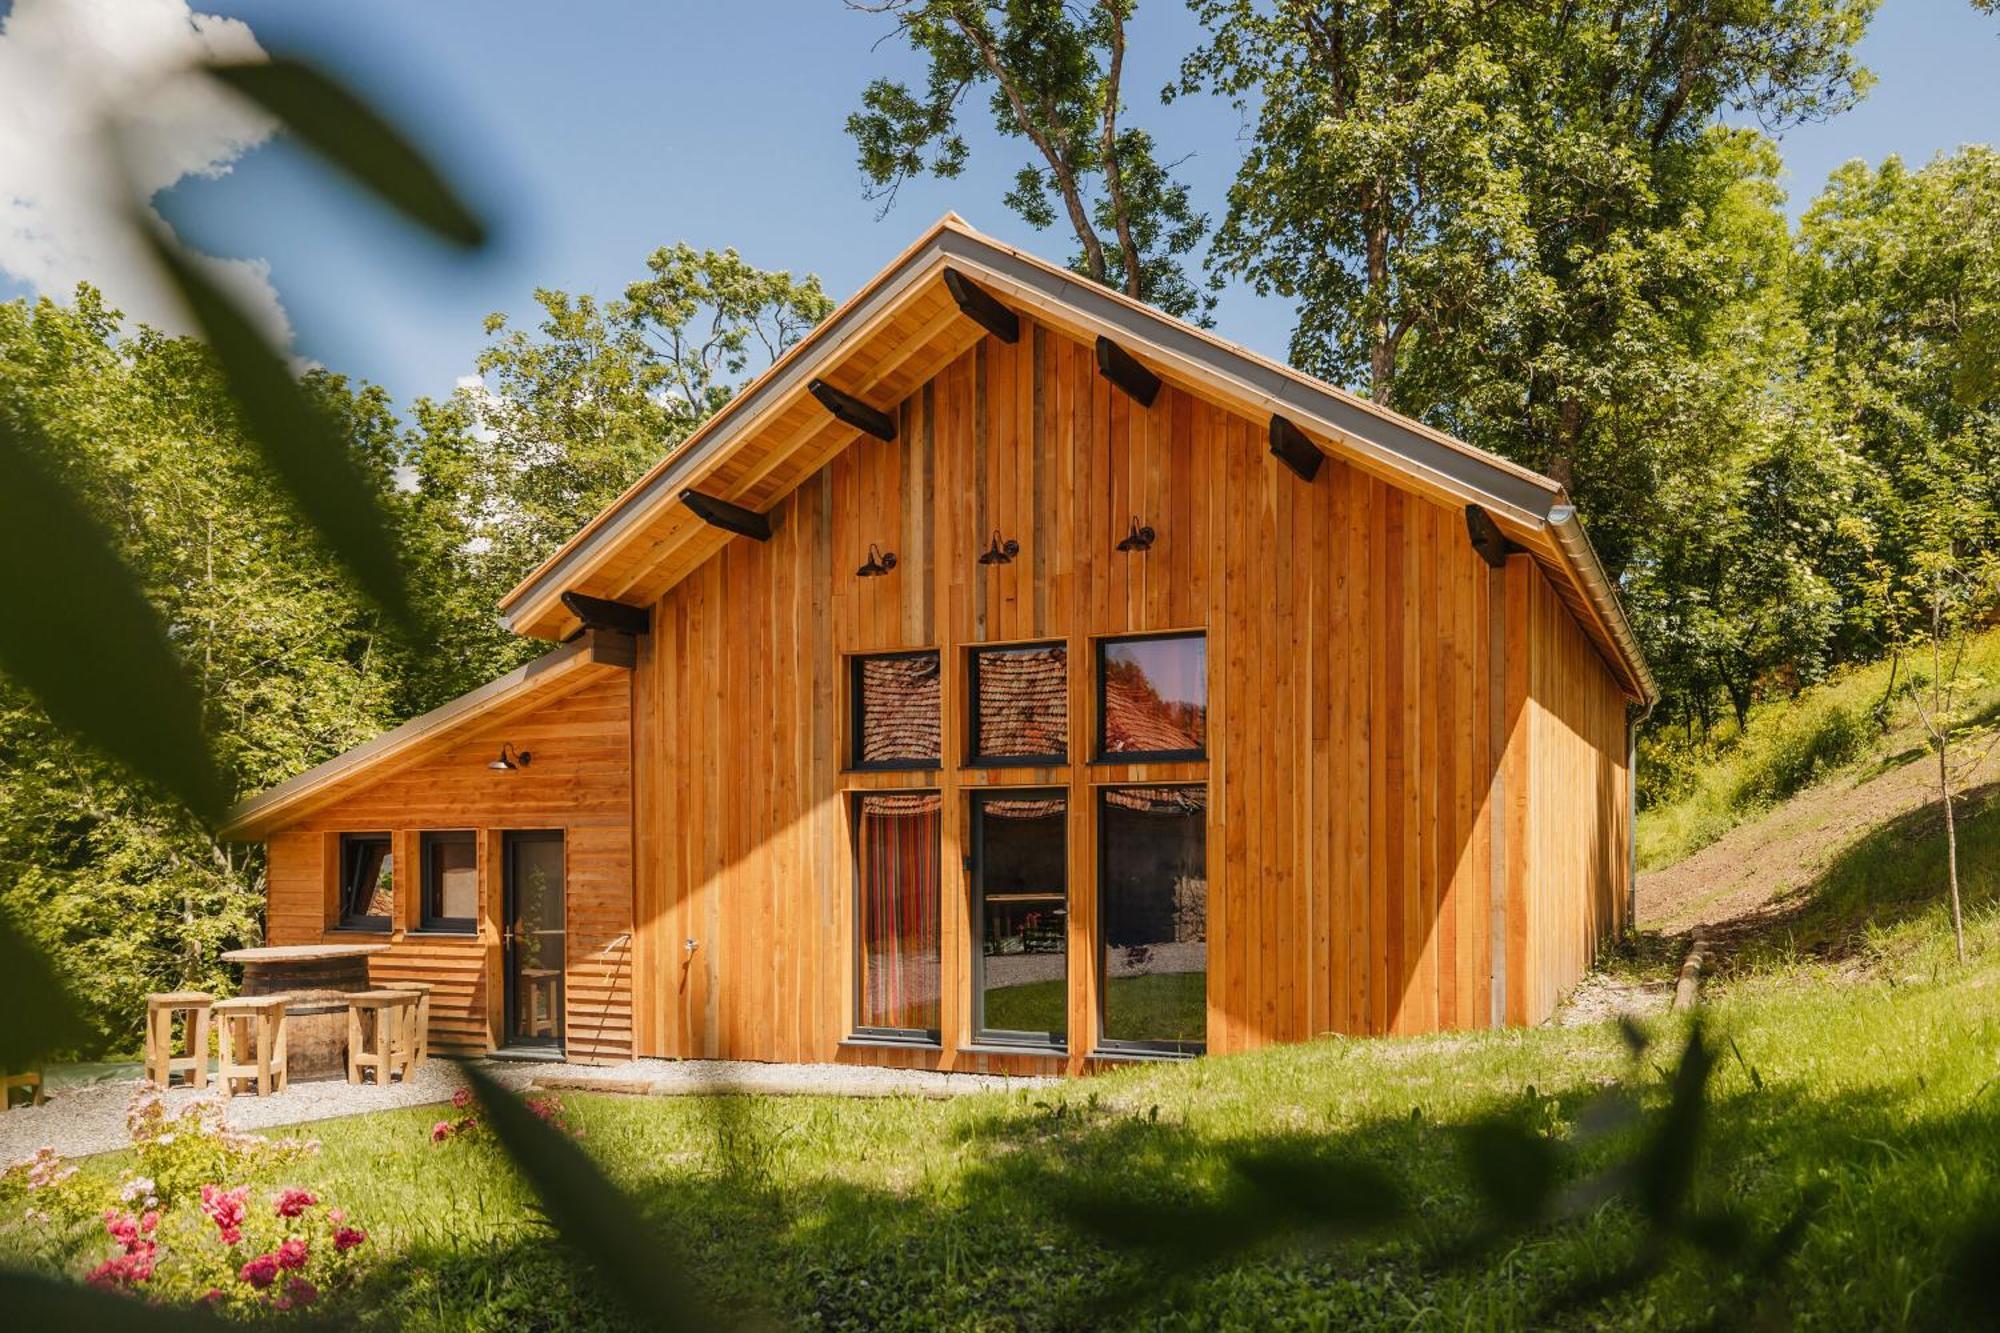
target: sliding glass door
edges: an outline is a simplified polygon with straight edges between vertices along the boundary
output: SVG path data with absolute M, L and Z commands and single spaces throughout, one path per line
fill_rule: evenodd
M 981 793 L 973 798 L 973 913 L 977 939 L 974 955 L 975 1029 L 980 1041 L 1060 1047 L 1067 1041 L 1068 929 L 1067 843 L 1067 796 L 1060 790 L 1032 790 Z

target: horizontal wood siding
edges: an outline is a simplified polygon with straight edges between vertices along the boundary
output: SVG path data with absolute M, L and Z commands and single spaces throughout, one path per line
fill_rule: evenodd
M 273 945 L 356 939 L 356 934 L 333 930 L 339 832 L 388 831 L 394 835 L 398 870 L 397 918 L 390 951 L 370 960 L 376 981 L 419 980 L 432 982 L 432 1040 L 441 1050 L 484 1051 L 495 1044 L 499 1019 L 500 955 L 500 830 L 558 828 L 565 832 L 568 933 L 567 1050 L 572 1059 L 625 1059 L 632 1051 L 630 672 L 605 666 L 580 679 L 580 688 L 525 715 L 473 733 L 436 757 L 352 792 L 271 840 L 267 937 Z M 418 838 L 421 831 L 479 830 L 480 905 L 476 934 L 454 935 L 420 931 Z M 488 769 L 503 740 L 533 755 L 530 765 L 507 773 Z
M 1327 1032 L 1378 1033 L 1486 1026 L 1492 1014 L 1494 736 L 1513 755 L 1511 717 L 1491 725 L 1493 616 L 1506 616 L 1460 514 L 1329 458 L 1308 485 L 1269 455 L 1264 428 L 1169 385 L 1144 409 L 1097 376 L 1091 348 L 1025 318 L 1017 344 L 984 338 L 899 403 L 896 442 L 859 438 L 772 505 L 772 541 L 729 540 L 658 601 L 635 678 L 638 1049 L 647 1054 L 793 1060 L 863 1059 L 961 1069 L 1085 1068 L 1095 1032 L 1095 789 L 1119 781 L 1200 781 L 1209 787 L 1209 1047 L 1226 1052 Z M 1018 784 L 1067 788 L 1070 798 L 1071 1044 L 1063 1060 L 968 1051 L 971 928 L 965 871 L 969 790 Z M 846 1048 L 854 986 L 849 798 L 855 790 L 933 786 L 945 793 L 942 1051 Z M 1203 763 L 1090 764 L 1095 636 L 1172 629 L 1206 630 L 1210 679 L 1209 758 Z M 967 645 L 1057 639 L 1070 646 L 1070 764 L 1049 768 L 964 767 Z M 917 647 L 942 648 L 945 764 L 935 773 L 844 772 L 845 655 Z M 1602 802 L 1601 849 L 1563 864 L 1560 893 L 1586 895 L 1593 906 L 1538 916 L 1546 930 L 1593 931 L 1615 920 L 1611 849 L 1624 846 L 1619 773 L 1572 792 L 1557 772 L 1549 793 Z M 1544 616 L 1535 700 L 1558 724 L 1536 721 L 1539 750 L 1553 755 L 1561 733 L 1599 744 L 1617 692 L 1592 678 L 1588 720 L 1554 696 L 1589 666 Z M 855 578 L 871 541 L 899 558 L 889 577 Z M 1135 518 L 1159 534 L 1149 553 L 1114 551 Z M 993 534 L 1021 543 L 1012 564 L 977 564 Z M 1590 952 L 1588 939 L 1548 947 L 1553 975 Z M 1559 859 L 1537 848 L 1538 872 Z

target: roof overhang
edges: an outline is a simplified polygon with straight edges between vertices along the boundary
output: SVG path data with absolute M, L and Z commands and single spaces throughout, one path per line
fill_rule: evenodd
M 435 756 L 487 728 L 500 726 L 609 676 L 626 674 L 635 663 L 635 645 L 629 636 L 590 630 L 568 643 L 460 697 L 236 805 L 217 836 L 223 841 L 256 841 L 267 837 L 362 788 Z
M 690 488 L 763 512 L 858 436 L 858 430 L 829 416 L 806 386 L 818 378 L 887 412 L 985 334 L 945 291 L 944 272 L 953 268 L 997 298 L 1061 332 L 1086 340 L 1107 336 L 1174 385 L 1239 415 L 1284 415 L 1326 453 L 1445 504 L 1480 506 L 1551 574 L 1633 697 L 1648 703 L 1658 695 L 1618 600 L 1559 483 L 1184 323 L 1088 279 L 994 240 L 948 214 L 501 600 L 502 620 L 513 633 L 560 639 L 578 626 L 560 598 L 567 591 L 648 605 L 728 539 L 690 515 L 678 497 Z

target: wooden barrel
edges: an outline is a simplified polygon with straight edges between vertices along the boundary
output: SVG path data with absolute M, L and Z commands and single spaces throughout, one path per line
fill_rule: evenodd
M 364 954 L 323 958 L 292 958 L 244 963 L 242 993 L 248 995 L 319 991 L 362 991 L 370 988 L 368 959 Z
M 296 1081 L 324 1081 L 346 1078 L 348 1008 L 347 991 L 322 988 L 291 992 L 288 996 L 286 1012 L 288 1077 Z

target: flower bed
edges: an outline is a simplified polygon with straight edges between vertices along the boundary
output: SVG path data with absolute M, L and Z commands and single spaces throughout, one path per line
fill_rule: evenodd
M 146 1090 L 134 1097 L 126 1117 L 137 1163 L 116 1179 L 80 1172 L 48 1147 L 0 1174 L 0 1237 L 14 1253 L 28 1253 L 93 1285 L 157 1302 L 248 1314 L 311 1308 L 353 1287 L 365 1264 L 368 1233 L 336 1205 L 282 1179 L 286 1172 L 318 1151 L 317 1141 L 267 1138 L 229 1131 L 220 1102 L 199 1100 L 170 1115 L 159 1094 Z

